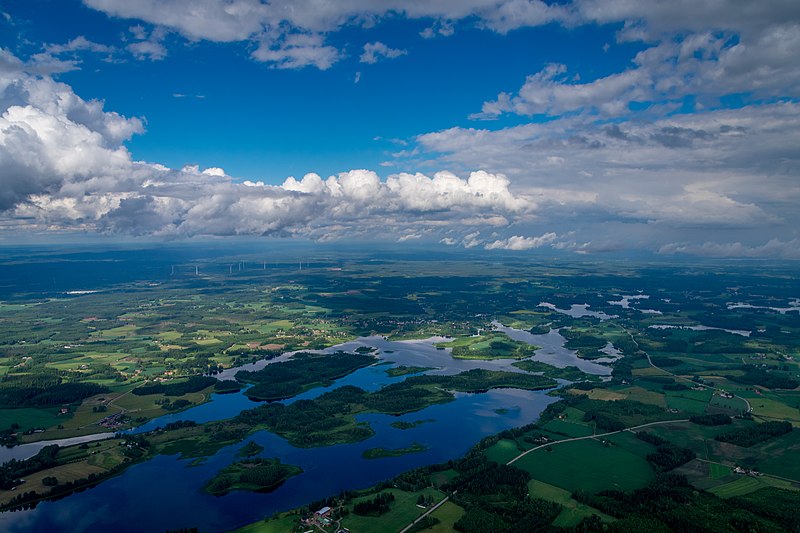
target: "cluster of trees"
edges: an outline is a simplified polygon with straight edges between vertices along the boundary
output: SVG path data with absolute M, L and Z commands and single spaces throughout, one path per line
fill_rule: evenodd
M 417 500 L 417 505 L 419 505 L 425 507 L 431 506 L 434 502 L 434 498 L 430 495 L 426 496 L 427 495 L 420 494 Z
M 663 409 L 657 406 L 630 400 L 603 401 L 590 399 L 584 396 L 576 396 L 576 397 L 565 400 L 565 406 L 572 406 L 585 412 L 584 421 L 594 421 L 598 428 L 608 431 L 619 431 L 630 425 L 643 423 L 650 420 L 663 417 Z
M 537 499 L 531 499 L 528 495 L 528 482 L 531 474 L 512 466 L 500 465 L 487 459 L 483 452 L 476 447 L 460 460 L 450 463 L 458 474 L 445 488 L 449 491 L 458 491 L 453 497 L 454 502 L 466 509 L 466 513 L 453 525 L 457 531 L 468 533 L 486 533 L 502 531 L 540 531 L 549 529 L 550 525 L 563 508 L 559 504 Z
M 58 465 L 57 456 L 59 450 L 59 446 L 54 444 L 46 446 L 39 451 L 36 455 L 28 459 L 22 460 L 12 459 L 0 465 L 0 489 L 9 490 L 18 484 L 21 477 Z
M 797 531 L 797 521 L 787 522 L 797 518 L 796 508 L 800 500 L 796 493 L 780 489 L 762 489 L 752 494 L 756 495 L 766 490 L 779 492 L 783 498 L 779 503 L 791 505 L 781 508 L 766 502 L 761 498 L 751 498 L 748 507 L 742 505 L 740 500 L 745 497 L 724 500 L 690 485 L 684 476 L 673 474 L 661 474 L 649 486 L 632 491 L 608 490 L 592 494 L 582 491 L 573 493 L 574 499 L 619 519 L 609 529 L 622 532 L 635 531 L 745 531 L 779 533 L 787 531 Z M 598 528 L 589 528 L 588 531 L 605 531 L 598 523 Z
M 575 366 L 570 366 L 558 368 L 542 362 L 531 359 L 517 361 L 511 365 L 529 372 L 541 372 L 545 376 L 552 378 L 562 379 L 574 382 L 580 382 L 590 380 L 593 382 L 599 382 L 599 377 L 585 373 Z
M 454 375 L 445 376 L 439 375 L 425 375 L 412 377 L 403 382 L 409 386 L 432 385 L 462 392 L 483 392 L 493 388 L 517 388 L 531 390 L 540 390 L 554 387 L 558 384 L 553 380 L 543 376 L 504 371 L 494 371 L 483 369 L 473 369 Z
M 711 426 L 728 425 L 732 423 L 731 417 L 725 414 L 706 414 L 702 415 L 694 415 L 690 417 L 690 422 L 701 425 Z
M 60 498 L 91 485 L 97 484 L 103 480 L 113 476 L 124 469 L 127 465 L 121 464 L 105 472 L 99 473 L 91 473 L 87 477 L 61 483 L 56 483 L 46 494 L 40 494 L 33 490 L 20 493 L 9 501 L 0 507 L 0 511 L 15 510 L 29 508 L 34 508 L 42 499 L 50 499 L 52 500 Z
M 29 374 L 13 375 L 8 375 L 0 381 L 0 406 L 7 407 L 43 407 L 73 403 L 77 402 L 94 395 L 109 392 L 107 387 L 93 383 L 71 382 L 64 382 L 57 372 L 47 371 L 38 371 Z
M 785 531 L 800 531 L 800 493 L 776 488 L 768 487 L 751 493 L 728 500 L 731 504 L 773 521 L 783 527 Z
M 792 426 L 790 422 L 780 421 L 770 421 L 759 424 L 744 427 L 725 432 L 715 436 L 715 440 L 732 444 L 743 447 L 749 447 L 759 443 L 764 442 L 772 438 L 792 432 Z
M 258 401 L 273 401 L 288 398 L 303 392 L 315 384 L 330 385 L 334 380 L 347 375 L 359 368 L 375 363 L 375 358 L 371 355 L 356 353 L 337 352 L 331 355 L 323 355 L 307 353 L 296 354 L 292 359 L 288 361 L 270 364 L 258 371 L 240 371 L 236 373 L 236 379 L 241 382 L 254 384 L 246 393 L 249 398 Z
M 476 505 L 468 507 L 466 512 L 454 525 L 454 530 L 465 533 L 486 533 L 532 531 L 551 531 L 551 524 L 562 510 L 562 506 L 557 503 L 527 497 L 523 500 L 511 503 L 493 505 L 487 501 L 480 502 Z
M 214 392 L 221 394 L 232 393 L 237 392 L 242 389 L 242 385 L 236 381 L 232 380 L 218 380 L 214 385 Z
M 471 345 L 459 345 L 452 348 L 452 356 L 458 358 L 468 358 L 478 356 L 497 358 L 522 358 L 530 356 L 534 354 L 536 349 L 534 346 L 524 343 L 514 341 L 510 339 L 492 339 L 488 344 L 488 348 L 476 349 Z
M 261 424 L 265 425 L 268 429 L 289 439 L 294 446 L 309 447 L 333 444 L 339 442 L 354 442 L 368 438 L 373 435 L 372 429 L 364 426 L 347 426 L 352 422 L 349 418 L 354 406 L 364 403 L 369 393 L 355 386 L 344 386 L 324 394 L 313 400 L 300 400 L 288 405 L 277 403 L 262 405 L 253 409 L 243 411 L 232 420 L 236 423 L 241 423 L 249 427 Z
M 671 470 L 688 462 L 694 459 L 696 455 L 692 450 L 678 446 L 662 438 L 647 432 L 637 432 L 636 437 L 657 447 L 657 451 L 647 455 L 646 459 L 657 472 L 663 472 Z
M 430 474 L 434 472 L 447 469 L 447 465 L 429 465 L 406 471 L 392 479 L 382 483 L 378 483 L 377 488 L 382 489 L 393 487 L 409 492 L 415 492 L 431 485 Z
M 768 369 L 749 365 L 741 366 L 742 375 L 730 375 L 724 376 L 728 379 L 740 383 L 750 385 L 757 385 L 772 389 L 793 389 L 800 386 L 800 381 L 793 377 L 783 372 L 773 369 Z
M 363 516 L 379 516 L 386 513 L 390 510 L 390 503 L 396 499 L 391 492 L 382 492 L 371 499 L 356 503 L 353 508 L 353 513 Z
M 118 381 L 124 381 L 124 379 L 120 372 L 107 363 L 93 363 L 89 365 L 87 370 L 81 372 L 81 379 L 91 378 L 92 379 L 112 379 Z
M 190 401 L 185 399 L 179 399 L 172 401 L 167 399 L 163 399 L 155 402 L 156 404 L 160 405 L 162 409 L 169 411 L 174 411 L 183 409 L 194 404 Z
M 656 366 L 665 368 L 678 366 L 682 364 L 681 360 L 664 356 L 652 356 L 651 359 L 652 363 Z
M 387 385 L 363 398 L 367 408 L 379 412 L 391 414 L 400 414 L 420 410 L 434 403 L 445 403 L 454 399 L 453 395 L 444 390 L 430 388 L 422 386 L 414 386 L 419 382 L 414 378 L 409 378 L 403 381 Z
M 192 376 L 183 381 L 162 383 L 154 383 L 138 387 L 130 391 L 134 394 L 140 396 L 158 394 L 163 394 L 169 396 L 180 396 L 188 393 L 197 392 L 215 384 L 218 380 L 214 377 L 197 375 L 199 376 Z
M 409 529 L 408 528 L 407 533 L 417 533 L 423 531 L 428 530 L 432 528 L 440 522 L 439 519 L 430 515 L 427 515 Z
M 166 431 L 171 431 L 183 428 L 190 427 L 195 427 L 198 425 L 197 422 L 189 420 L 180 420 L 178 421 L 170 422 L 165 425 L 163 429 Z
M 586 358 L 598 358 L 606 355 L 599 351 L 606 346 L 608 341 L 603 337 L 601 332 L 593 328 L 582 330 L 575 328 L 565 328 L 560 331 L 561 335 L 568 340 L 563 346 L 569 349 L 576 350 L 581 357 Z
M 584 421 L 589 422 L 594 422 L 597 428 L 607 431 L 621 431 L 626 427 L 623 422 L 602 412 L 586 412 L 584 415 Z
M 287 478 L 299 472 L 299 468 L 282 464 L 278 459 L 269 459 L 256 458 L 241 462 L 234 463 L 225 469 L 208 483 L 206 487 L 207 491 L 216 495 L 221 495 L 238 486 L 261 492 L 273 490 L 283 483 Z
M 263 451 L 264 447 L 260 445 L 253 441 L 250 441 L 237 451 L 237 456 L 242 457 L 253 457 L 257 455 Z

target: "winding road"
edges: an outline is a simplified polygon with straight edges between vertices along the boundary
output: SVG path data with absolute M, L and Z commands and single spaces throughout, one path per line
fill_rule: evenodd
M 611 435 L 628 431 L 633 431 L 650 426 L 667 424 L 688 422 L 688 419 L 674 419 L 676 420 L 659 421 L 643 424 L 605 433 L 565 439 L 551 442 L 532 448 L 521 453 L 506 463 L 506 465 L 510 465 L 530 453 L 540 449 L 565 443 L 589 439 L 594 439 Z M 424 518 L 432 513 L 449 500 L 451 496 L 458 492 L 454 491 L 452 495 L 446 496 L 434 506 L 421 515 L 412 522 L 402 529 L 399 533 L 404 533 L 415 525 Z
M 720 392 L 727 392 L 722 389 L 712 386 L 696 382 L 688 378 L 675 374 L 655 365 L 652 361 L 650 354 L 642 349 L 639 344 L 635 339 L 632 333 L 623 327 L 622 329 L 627 333 L 637 349 L 646 356 L 650 366 L 675 378 L 689 382 L 696 386 L 698 386 Z M 747 405 L 746 413 L 752 413 L 752 407 L 750 403 L 747 399 L 732 393 L 732 396 L 743 401 Z
M 551 442 L 532 448 L 521 453 L 506 463 L 506 465 L 510 465 L 517 461 L 526 455 L 540 449 L 565 443 L 589 439 L 594 439 L 628 431 L 633 431 L 650 426 L 684 422 L 688 422 L 688 419 L 675 419 L 677 420 L 658 421 L 631 427 L 620 430 L 605 433 L 565 439 Z M 632 333 L 625 328 L 621 328 L 627 333 L 638 350 L 646 356 L 650 366 L 675 378 L 680 379 L 705 388 L 720 392 L 727 392 L 722 389 L 712 386 L 695 382 L 688 378 L 673 373 L 663 369 L 655 365 L 652 360 L 650 354 L 643 350 L 635 339 Z M 439 502 L 401 530 L 399 533 L 404 533 L 411 528 L 421 520 L 432 513 L 450 499 L 451 495 L 448 495 Z M 733 397 L 740 399 L 747 405 L 747 413 L 752 412 L 752 407 L 750 403 L 746 398 L 733 394 Z M 785 478 L 777 478 L 786 480 L 796 482 Z

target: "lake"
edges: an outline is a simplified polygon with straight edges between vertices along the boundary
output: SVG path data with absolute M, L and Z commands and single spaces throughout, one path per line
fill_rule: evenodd
M 130 468 L 122 474 L 95 487 L 54 502 L 42 502 L 32 510 L 0 513 L 0 529 L 7 531 L 69 530 L 74 532 L 105 530 L 139 532 L 194 527 L 207 531 L 228 530 L 279 512 L 349 489 L 365 488 L 410 469 L 459 457 L 483 437 L 511 428 L 534 422 L 545 407 L 556 400 L 544 391 L 525 391 L 514 389 L 499 389 L 477 394 L 457 393 L 455 401 L 400 416 L 361 414 L 358 419 L 369 423 L 376 433 L 372 438 L 358 443 L 316 448 L 296 448 L 282 438 L 267 431 L 261 431 L 248 438 L 265 447 L 262 457 L 278 457 L 285 463 L 299 465 L 304 471 L 270 494 L 236 491 L 220 497 L 204 494 L 200 488 L 220 469 L 236 460 L 236 452 L 244 443 L 238 443 L 224 448 L 201 464 L 190 466 L 194 459 L 180 459 L 176 456 L 159 456 Z M 438 350 L 432 343 L 438 339 L 396 342 L 379 337 L 366 337 L 326 350 L 353 349 L 359 346 L 373 346 L 379 350 L 379 357 L 397 364 L 436 367 L 431 373 L 451 374 L 474 368 L 518 371 L 509 360 L 480 361 L 452 359 L 448 350 Z M 212 395 L 212 401 L 177 414 L 168 414 L 137 428 L 134 432 L 143 432 L 176 420 L 193 420 L 200 423 L 228 418 L 257 405 L 241 393 Z M 391 378 L 384 372 L 391 365 L 376 365 L 360 369 L 328 386 L 313 389 L 284 402 L 315 397 L 341 385 L 355 385 L 371 391 L 406 377 Z M 360 455 L 369 447 L 398 448 L 409 446 L 415 442 L 428 446 L 426 451 L 402 456 L 367 460 Z M 552 345 L 545 351 L 557 351 L 560 335 L 531 336 L 534 343 L 542 347 L 547 339 Z M 426 420 L 435 420 L 404 431 L 391 427 L 392 422 Z M 607 372 L 608 368 L 592 363 L 593 373 Z

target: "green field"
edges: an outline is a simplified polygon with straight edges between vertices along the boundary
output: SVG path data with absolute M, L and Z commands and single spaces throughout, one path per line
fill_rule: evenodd
M 521 453 L 521 452 L 516 441 L 507 439 L 502 439 L 485 451 L 487 457 L 492 461 L 502 464 L 506 463 Z
M 434 262 L 364 254 L 356 258 L 337 255 L 321 268 L 300 272 L 281 268 L 246 271 L 229 278 L 226 266 L 209 261 L 206 275 L 195 278 L 175 277 L 154 283 L 122 282 L 100 293 L 49 298 L 18 291 L 0 304 L 0 393 L 6 392 L 0 413 L 0 428 L 10 440 L 50 439 L 105 431 L 96 423 L 110 414 L 125 412 L 127 428 L 167 413 L 163 401 L 187 400 L 193 406 L 209 400 L 212 388 L 175 397 L 129 394 L 132 389 L 156 378 L 176 381 L 292 351 L 317 350 L 365 335 L 392 338 L 450 337 L 439 346 L 445 359 L 448 347 L 457 359 L 515 359 L 518 372 L 457 378 L 421 375 L 428 366 L 381 367 L 394 378 L 383 393 L 349 389 L 303 402 L 256 405 L 238 418 L 149 435 L 155 453 L 201 457 L 240 443 L 255 431 L 269 429 L 299 447 L 326 446 L 369 439 L 374 430 L 356 419 L 360 412 L 399 414 L 454 400 L 451 391 L 479 392 L 492 387 L 546 389 L 563 401 L 546 412 L 540 426 L 506 432 L 470 453 L 501 464 L 545 442 L 605 433 L 647 422 L 689 418 L 690 414 L 743 414 L 744 401 L 719 395 L 722 389 L 750 400 L 752 420 L 737 418 L 723 427 L 680 422 L 651 426 L 646 430 L 698 456 L 672 471 L 687 478 L 694 499 L 710 497 L 705 488 L 728 499 L 767 486 L 788 487 L 800 479 L 800 430 L 748 447 L 714 440 L 719 433 L 771 421 L 787 421 L 800 426 L 800 390 L 791 386 L 800 375 L 800 330 L 796 315 L 727 306 L 735 300 L 760 305 L 786 305 L 786 294 L 800 294 L 795 269 L 777 265 L 743 266 L 564 262 L 541 263 L 524 258 L 488 262 L 464 256 Z M 656 479 L 647 458 L 657 448 L 624 431 L 604 438 L 545 446 L 513 464 L 534 476 L 525 482 L 531 493 L 562 505 L 554 524 L 572 527 L 595 511 L 572 497 L 572 491 L 633 490 Z M 541 335 L 556 329 L 582 358 L 597 358 L 610 343 L 622 356 L 609 364 L 614 373 L 606 380 L 570 369 L 556 369 L 527 358 L 537 349 L 491 329 L 495 320 Z M 392 489 L 397 498 L 384 518 L 349 516 L 353 531 L 398 530 L 422 512 L 415 504 L 419 491 Z M 106 471 L 120 464 L 120 450 L 105 446 L 91 457 L 74 448 L 64 452 L 59 480 Z M 466 483 L 470 468 L 455 461 L 420 482 L 444 489 L 447 483 Z M 56 390 L 63 385 L 103 385 L 107 393 L 52 399 L 36 390 L 42 382 Z M 302 393 L 341 376 L 301 368 L 295 377 Z M 638 302 L 662 313 L 654 316 L 608 303 L 625 294 L 649 294 L 649 300 Z M 538 306 L 546 301 L 563 310 L 577 303 L 618 318 L 574 317 Z M 451 501 L 434 515 L 443 519 L 432 531 L 450 530 L 466 509 Z M 711 330 L 655 329 L 651 325 L 699 325 L 747 330 L 749 337 Z M 298 516 L 255 524 L 251 530 L 275 531 L 296 526 Z M 514 491 L 482 494 L 474 486 L 472 496 L 490 509 Z M 368 450 L 368 456 L 379 458 L 421 451 L 421 446 Z M 785 478 L 739 476 L 731 472 L 735 464 Z M 496 471 L 482 463 L 479 474 L 515 477 L 512 469 Z M 44 433 L 10 436 L 12 423 L 22 431 L 43 426 Z M 534 373 L 575 382 L 555 390 L 555 383 Z M 512 416 L 518 412 L 489 404 L 486 411 Z M 408 430 L 422 421 L 391 424 Z M 708 388 L 692 391 L 696 381 Z M 27 477 L 32 484 L 41 471 Z
M 591 439 L 555 445 L 530 453 L 514 463 L 515 466 L 529 472 L 533 478 L 569 491 L 584 490 L 592 492 L 610 488 L 625 490 L 643 487 L 655 477 L 652 469 L 644 459 L 616 446 L 608 447 Z
M 584 504 L 578 502 L 573 499 L 570 492 L 564 489 L 534 479 L 528 482 L 529 492 L 531 497 L 539 498 L 558 503 L 564 507 L 552 525 L 563 527 L 572 527 L 578 524 L 581 520 L 594 514 L 600 517 L 605 521 L 612 521 L 612 518 L 599 511 Z
M 378 531 L 398 531 L 410 523 L 425 511 L 416 506 L 417 500 L 420 495 L 431 496 L 437 502 L 443 498 L 444 494 L 438 490 L 430 489 L 414 492 L 407 492 L 389 488 L 386 492 L 392 493 L 396 499 L 390 504 L 390 511 L 379 517 L 371 517 L 359 516 L 351 512 L 348 516 L 342 519 L 342 526 L 350 529 L 352 533 L 370 533 Z M 373 495 L 355 499 L 353 503 L 374 497 Z

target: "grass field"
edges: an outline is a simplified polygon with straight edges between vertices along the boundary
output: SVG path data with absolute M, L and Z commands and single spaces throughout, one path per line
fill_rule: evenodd
M 379 517 L 366 517 L 357 515 L 351 512 L 348 516 L 342 519 L 342 526 L 350 529 L 352 533 L 370 533 L 378 531 L 398 531 L 410 523 L 425 511 L 416 506 L 419 495 L 432 496 L 437 503 L 445 496 L 440 491 L 428 488 L 417 492 L 407 492 L 395 489 L 389 489 L 381 492 L 390 492 L 395 496 L 395 500 L 390 504 L 390 511 Z M 374 498 L 374 494 L 365 497 L 354 499 L 353 503 L 363 500 Z
M 431 513 L 431 516 L 437 518 L 440 522 L 431 528 L 424 530 L 424 531 L 432 533 L 449 533 L 454 531 L 454 525 L 465 513 L 464 509 L 449 501 Z
M 484 452 L 488 459 L 496 462 L 499 464 L 504 464 L 518 455 L 519 455 L 520 451 L 516 442 L 508 439 L 502 439 Z
M 571 437 L 579 437 L 592 435 L 593 431 L 592 427 L 586 424 L 579 424 L 556 419 L 549 421 L 542 426 L 545 429 L 554 433 L 561 434 Z
M 625 399 L 637 401 L 648 404 L 656 405 L 660 407 L 666 407 L 664 396 L 663 394 L 652 391 L 642 387 L 634 386 L 615 389 L 614 392 L 622 395 Z
M 762 396 L 750 399 L 750 402 L 753 409 L 753 415 L 765 418 L 771 420 L 784 420 L 792 422 L 796 426 L 800 426 L 800 408 L 794 406 L 780 401 Z M 795 405 L 800 404 L 796 399 L 791 403 Z
M 87 478 L 90 474 L 101 474 L 118 465 L 125 460 L 119 440 L 111 439 L 90 444 L 84 449 L 74 446 L 59 451 L 57 459 L 64 464 L 29 474 L 24 476 L 25 481 L 16 491 L 0 491 L 0 504 L 5 503 L 20 493 L 33 490 L 40 494 L 44 494 L 50 491 L 51 487 L 45 485 L 42 481 L 45 477 L 55 477 L 60 485 L 61 484 Z
M 607 447 L 595 440 L 589 439 L 561 444 L 532 452 L 513 464 L 515 466 L 529 472 L 533 478 L 569 491 L 581 490 L 596 491 L 610 488 L 626 490 L 642 487 L 655 478 L 652 468 L 644 459 L 617 446 Z
M 607 401 L 612 401 L 625 399 L 626 395 L 622 393 L 613 391 L 606 389 L 592 389 L 588 391 L 573 391 L 577 393 L 582 393 L 586 392 L 586 394 L 589 398 L 598 400 Z
M 0 429 L 7 429 L 14 423 L 19 424 L 21 432 L 33 428 L 45 428 L 52 427 L 64 422 L 68 418 L 62 415 L 58 415 L 58 407 L 44 409 L 29 408 L 9 409 L 0 409 Z
M 715 479 L 730 475 L 732 471 L 731 467 L 714 463 L 710 463 L 709 466 L 710 473 L 710 477 Z
M 530 496 L 558 503 L 565 507 L 552 524 L 561 527 L 571 527 L 576 525 L 584 518 L 595 514 L 605 521 L 610 521 L 614 519 L 597 510 L 584 504 L 580 503 L 573 499 L 570 492 L 566 490 L 535 479 L 528 482 Z
M 656 447 L 636 437 L 634 433 L 625 431 L 627 432 L 618 433 L 604 438 L 615 445 L 620 447 L 626 451 L 631 453 L 639 457 L 644 458 L 649 454 L 655 451 Z
M 758 468 L 763 472 L 791 479 L 800 482 L 800 440 L 800 432 L 796 429 L 790 433 L 751 448 L 751 454 L 759 456 Z
M 759 477 L 742 476 L 734 481 L 709 489 L 710 492 L 722 498 L 729 498 L 744 495 L 766 487 L 775 487 L 792 490 L 798 490 L 798 488 L 790 483 L 765 476 Z

